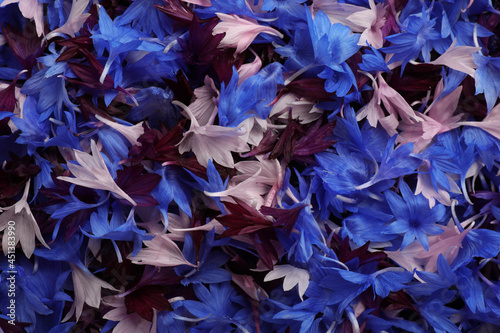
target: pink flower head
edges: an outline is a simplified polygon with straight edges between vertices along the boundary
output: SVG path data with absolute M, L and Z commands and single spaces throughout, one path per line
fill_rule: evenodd
M 241 53 L 249 47 L 258 34 L 263 33 L 276 36 L 283 39 L 283 35 L 278 31 L 270 27 L 260 25 L 256 20 L 249 18 L 245 19 L 233 14 L 229 14 L 217 13 L 217 16 L 222 20 L 213 30 L 213 35 L 224 33 L 226 34 L 218 46 L 224 48 L 236 48 L 235 55 Z
M 244 152 L 249 150 L 247 143 L 241 137 L 245 132 L 239 128 L 226 127 L 209 124 L 202 126 L 199 124 L 189 108 L 178 101 L 174 101 L 173 104 L 180 106 L 187 112 L 191 121 L 191 125 L 189 130 L 185 132 L 182 140 L 179 144 L 179 151 L 181 154 L 189 151 L 193 151 L 199 163 L 206 167 L 210 158 L 219 164 L 230 168 L 234 168 L 234 161 L 231 152 Z
M 414 152 L 420 152 L 429 146 L 436 135 L 442 133 L 446 132 L 459 126 L 458 123 L 463 118 L 463 114 L 453 115 L 457 108 L 462 89 L 461 85 L 452 92 L 442 98 L 436 99 L 437 91 L 435 95 L 436 101 L 431 104 L 427 110 L 428 115 L 424 114 L 418 114 L 418 117 L 422 120 L 417 124 L 406 122 L 402 122 L 398 128 L 403 131 L 400 136 L 400 140 L 403 142 L 414 142 L 415 144 Z
M 370 9 L 362 10 L 354 13 L 348 16 L 346 19 L 364 28 L 359 40 L 358 45 L 365 46 L 367 42 L 374 47 L 378 49 L 383 47 L 384 40 L 383 36 L 382 29 L 386 22 L 385 16 L 387 11 L 387 6 L 383 3 L 375 4 L 373 0 L 369 0 Z

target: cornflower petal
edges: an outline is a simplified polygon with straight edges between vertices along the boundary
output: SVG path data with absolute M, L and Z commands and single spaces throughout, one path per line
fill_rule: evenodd
M 97 148 L 95 141 L 91 139 L 91 147 L 92 155 L 83 152 L 78 150 L 73 150 L 75 155 L 76 161 L 80 164 L 67 163 L 68 168 L 75 178 L 63 176 L 57 177 L 58 179 L 85 187 L 110 191 L 125 199 L 135 206 L 138 204 L 124 191 L 116 184 L 108 169 L 100 152 Z

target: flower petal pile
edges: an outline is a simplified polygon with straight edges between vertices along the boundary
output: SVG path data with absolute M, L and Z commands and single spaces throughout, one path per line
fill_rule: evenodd
M 500 7 L 490 0 L 230 0 L 0 0 L 0 238 L 3 254 L 0 258 L 0 332 L 134 332 L 138 333 L 225 332 L 266 333 L 305 332 L 500 332 Z

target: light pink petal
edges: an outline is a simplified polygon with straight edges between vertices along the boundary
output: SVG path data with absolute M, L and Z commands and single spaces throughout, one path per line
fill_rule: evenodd
M 464 125 L 478 127 L 482 129 L 492 135 L 498 139 L 500 139 L 500 104 L 499 104 L 492 108 L 486 117 L 480 122 L 469 121 L 465 121 L 457 123 L 457 125 Z
M 79 164 L 67 163 L 68 168 L 75 177 L 58 176 L 58 179 L 85 187 L 110 191 L 123 198 L 129 201 L 132 205 L 136 206 L 136 202 L 124 191 L 116 184 L 105 164 L 102 156 L 96 145 L 95 141 L 91 139 L 91 145 L 92 155 L 83 152 L 75 149 L 74 152 L 76 160 Z
M 19 0 L 19 8 L 21 12 L 24 17 L 35 21 L 35 24 L 38 36 L 42 35 L 44 31 L 43 14 L 43 3 L 40 3 L 36 0 Z M 8 3 L 13 3 L 12 1 Z M 2 2 L 2 7 L 4 4 Z
M 100 121 L 111 127 L 117 131 L 121 134 L 133 145 L 142 145 L 138 141 L 138 139 L 144 132 L 143 122 L 137 123 L 139 124 L 129 126 L 120 124 L 116 122 L 107 119 L 96 114 L 96 118 Z
M 89 274 L 76 265 L 70 262 L 70 264 L 72 271 L 72 275 L 74 291 L 74 301 L 72 307 L 66 316 L 62 321 L 67 321 L 75 313 L 77 321 L 82 313 L 84 303 L 95 308 L 99 308 L 101 297 L 101 288 L 105 288 L 111 290 L 116 291 L 116 289 L 108 283 L 98 278 L 91 274 Z
M 429 200 L 429 205 L 431 208 L 435 205 L 435 201 L 437 200 L 444 205 L 451 206 L 450 193 L 461 193 L 460 188 L 456 184 L 451 177 L 447 175 L 449 181 L 450 187 L 449 191 L 438 184 L 438 191 L 435 190 L 429 172 L 428 166 L 424 163 L 419 167 L 417 177 L 417 183 L 415 193 L 417 195 L 421 193 Z
M 383 39 L 382 28 L 385 24 L 386 20 L 385 16 L 388 8 L 382 3 L 375 5 L 374 1 L 370 0 L 370 9 L 358 11 L 348 16 L 347 19 L 353 23 L 364 28 L 357 45 L 366 46 L 367 43 L 378 49 L 383 46 Z
M 472 55 L 482 49 L 480 47 L 464 46 L 455 46 L 456 42 L 455 39 L 451 46 L 439 57 L 435 60 L 430 62 L 431 64 L 438 65 L 442 65 L 465 73 L 473 77 L 475 73 L 475 69 L 478 67 L 473 58 Z
M 74 37 L 77 31 L 79 31 L 86 20 L 90 15 L 89 13 L 83 14 L 90 0 L 73 0 L 73 3 L 67 21 L 60 27 L 54 30 L 47 35 L 47 38 L 50 38 L 51 34 L 58 33 L 62 33 Z
M 189 109 L 191 110 L 193 115 L 196 119 L 200 126 L 204 126 L 208 124 L 212 124 L 215 116 L 217 112 L 217 104 L 216 102 L 219 96 L 219 91 L 217 90 L 213 81 L 209 76 L 206 76 L 204 80 L 205 85 L 194 90 L 194 95 L 196 96 L 196 100 L 189 105 Z
M 151 322 L 146 320 L 135 313 L 128 314 L 124 301 L 126 299 L 123 297 L 110 296 L 103 298 L 103 304 L 114 307 L 115 308 L 108 312 L 102 317 L 105 319 L 115 321 L 119 323 L 113 328 L 113 333 L 147 333 L 152 332 L 152 326 Z M 156 310 L 155 312 L 155 318 L 156 316 Z
M 389 116 L 379 119 L 379 121 L 382 126 L 390 136 L 392 136 L 398 133 L 397 128 L 399 124 L 399 122 L 395 116 L 391 114 Z
M 2 248 L 5 255 L 7 255 L 9 244 L 7 235 L 9 226 L 13 226 L 15 230 L 14 241 L 16 246 L 19 242 L 24 253 L 28 259 L 31 257 L 35 248 L 35 238 L 39 240 L 46 248 L 49 248 L 41 234 L 39 227 L 32 213 L 27 199 L 31 181 L 29 180 L 26 185 L 21 199 L 15 204 L 8 207 L 0 208 L 0 231 L 4 230 L 4 235 L 2 239 Z M 9 221 L 15 221 L 14 225 Z
M 234 161 L 230 152 L 245 152 L 249 150 L 247 143 L 240 137 L 246 133 L 242 128 L 238 128 L 226 127 L 208 124 L 201 127 L 189 108 L 179 101 L 173 101 L 173 104 L 178 106 L 184 109 L 188 115 L 191 121 L 191 125 L 189 130 L 183 134 L 183 138 L 179 144 L 179 151 L 181 154 L 188 151 L 193 151 L 199 163 L 205 167 L 210 159 L 222 165 L 230 168 L 234 167 Z
M 454 112 L 456 111 L 461 94 L 462 90 L 462 86 L 459 86 L 452 92 L 441 98 L 437 102 L 433 102 L 426 112 L 428 112 L 428 115 L 432 118 L 450 129 L 454 128 L 456 123 L 462 118 L 462 115 L 453 116 Z M 437 97 L 435 94 L 435 99 Z
M 234 197 L 239 199 L 249 205 L 257 209 L 261 207 L 264 201 L 262 195 L 267 193 L 269 189 L 269 185 L 264 184 L 259 182 L 259 176 L 261 172 L 260 168 L 256 173 L 249 178 L 237 184 L 231 183 L 226 190 L 218 192 L 204 192 L 207 196 L 216 197 L 222 197 L 226 201 L 233 201 L 230 197 Z
M 216 25 L 213 30 L 213 35 L 225 33 L 225 37 L 220 42 L 219 47 L 224 48 L 236 48 L 236 54 L 240 53 L 247 49 L 260 32 L 276 36 L 283 39 L 283 35 L 278 31 L 270 27 L 259 25 L 257 21 L 250 19 L 245 19 L 233 14 L 229 14 L 217 13 L 218 18 L 222 21 Z
M 183 233 L 195 231 L 210 231 L 214 229 L 215 227 L 215 233 L 220 234 L 221 234 L 225 231 L 225 227 L 219 222 L 217 220 L 213 219 L 208 223 L 197 227 L 185 228 L 179 228 L 181 229 L 174 228 L 170 228 L 170 225 L 168 229 L 174 232 L 183 232 Z M 184 239 L 183 237 L 182 240 Z
M 416 255 L 417 257 L 426 258 L 425 271 L 432 272 L 437 272 L 437 259 L 441 253 L 450 265 L 453 262 L 457 256 L 463 240 L 472 227 L 472 225 L 461 233 L 450 218 L 450 220 L 448 224 L 443 233 L 437 236 L 433 236 L 429 237 L 429 252 L 423 251 Z
M 208 7 L 212 6 L 210 0 L 181 0 L 184 2 L 191 4 L 198 5 L 206 7 Z
M 239 79 L 238 81 L 238 85 L 240 84 L 250 77 L 258 73 L 262 66 L 262 62 L 259 56 L 251 49 L 249 50 L 254 54 L 255 58 L 253 62 L 251 63 L 242 64 L 238 70 Z
M 165 267 L 183 265 L 190 265 L 188 266 L 197 267 L 184 258 L 182 252 L 175 243 L 175 242 L 171 240 L 167 234 L 162 235 L 157 235 L 152 241 L 144 241 L 144 243 L 147 247 L 140 250 L 136 256 L 129 255 L 128 258 L 132 263 L 144 265 L 151 265 L 161 267 Z
M 453 262 L 457 256 L 463 240 L 472 227 L 472 225 L 467 229 L 462 232 L 461 233 L 454 224 L 452 218 L 446 227 L 441 226 L 445 231 L 439 235 L 429 236 L 429 251 L 426 251 L 417 240 L 412 243 L 403 250 L 394 251 L 386 251 L 388 257 L 395 261 L 402 267 L 410 271 L 414 269 L 420 270 L 424 270 L 428 272 L 437 272 L 437 260 L 441 253 L 450 265 Z
M 374 94 L 371 100 L 364 106 L 359 110 L 355 118 L 359 121 L 366 117 L 369 123 L 372 127 L 376 127 L 378 122 L 385 117 L 384 112 L 380 104 L 380 99 L 378 90 L 378 86 L 374 83 Z
M 404 120 L 408 122 L 415 121 L 419 121 L 416 118 L 415 112 L 412 108 L 400 94 L 396 90 L 389 86 L 380 74 L 377 75 L 378 80 L 380 97 L 383 103 L 389 114 L 398 115 Z
M 358 12 L 367 10 L 365 7 L 350 5 L 352 4 L 339 3 L 335 1 L 329 0 L 315 0 L 311 7 L 311 11 L 315 16 L 320 10 L 327 15 L 331 22 L 332 23 L 340 23 L 349 27 L 350 27 L 353 32 L 361 32 L 365 30 L 365 27 L 352 21 L 348 19 L 348 17 Z
M 234 128 L 229 128 L 213 125 L 208 125 L 200 130 L 186 132 L 183 139 L 180 143 L 179 150 L 181 154 L 188 151 L 193 151 L 199 163 L 205 167 L 210 159 L 222 165 L 230 168 L 234 167 L 234 161 L 231 152 L 245 152 L 249 150 L 248 145 L 239 136 L 244 133 Z
M 307 289 L 309 284 L 309 280 L 310 276 L 308 271 L 300 268 L 285 264 L 286 265 L 278 265 L 274 266 L 273 270 L 268 273 L 264 278 L 264 282 L 275 280 L 285 276 L 283 287 L 284 291 L 289 291 L 298 284 L 298 290 L 299 296 L 302 300 L 304 294 Z

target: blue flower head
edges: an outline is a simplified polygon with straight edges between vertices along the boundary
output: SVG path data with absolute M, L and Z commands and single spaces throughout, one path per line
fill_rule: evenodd
M 478 66 L 475 73 L 476 94 L 483 93 L 484 94 L 489 112 L 495 105 L 497 100 L 500 95 L 500 58 L 496 57 L 484 56 L 480 54 L 473 54 L 474 60 Z
M 131 24 L 132 28 L 137 29 L 149 34 L 154 33 L 158 38 L 163 39 L 167 34 L 171 34 L 173 32 L 172 23 L 170 19 L 156 8 L 155 5 L 163 5 L 166 3 L 161 0 L 135 0 L 117 20 L 119 25 L 124 26 Z
M 416 239 L 422 245 L 425 250 L 429 251 L 429 245 L 427 235 L 436 235 L 442 233 L 443 229 L 437 226 L 436 222 L 441 222 L 446 212 L 445 207 L 439 204 L 430 209 L 428 200 L 422 195 L 414 195 L 409 186 L 402 180 L 399 185 L 402 197 L 391 191 L 386 191 L 385 194 L 386 199 L 396 220 L 391 225 L 391 232 L 395 233 L 404 234 L 401 249 L 403 249 Z
M 425 5 L 423 5 L 421 14 L 410 15 L 403 23 L 405 32 L 386 37 L 386 39 L 394 45 L 380 49 L 384 52 L 390 54 L 394 54 L 389 63 L 400 61 L 403 61 L 402 67 L 403 71 L 408 62 L 418 58 L 420 54 L 425 62 L 430 62 L 431 41 L 441 39 L 441 34 L 434 29 L 436 19 L 429 19 L 430 11 L 426 11 Z

